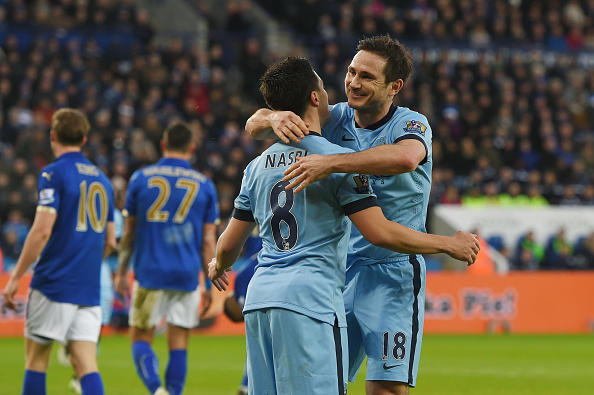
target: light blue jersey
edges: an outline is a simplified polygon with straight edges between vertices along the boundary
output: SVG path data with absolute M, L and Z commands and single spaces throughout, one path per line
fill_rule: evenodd
M 405 107 L 393 107 L 384 119 L 366 129 L 358 127 L 354 119 L 354 110 L 345 103 L 340 103 L 332 106 L 330 122 L 322 131 L 325 138 L 334 143 L 357 151 L 361 151 L 377 146 L 396 143 L 404 139 L 417 139 L 425 145 L 428 155 L 415 171 L 397 175 L 369 176 L 371 186 L 377 196 L 378 202 L 386 218 L 417 231 L 426 232 L 425 224 L 431 184 L 432 158 L 431 146 L 432 132 L 426 117 Z M 369 264 L 401 260 L 409 256 L 378 247 L 366 241 L 359 231 L 353 226 L 349 248 L 349 263 Z
M 218 221 L 219 215 L 217 194 L 213 182 L 201 173 L 193 169 L 187 161 L 179 159 L 164 158 L 155 164 L 135 172 L 129 182 L 126 201 L 126 209 L 129 215 L 136 216 L 136 232 L 133 261 L 136 279 L 142 287 L 150 289 L 162 289 L 182 291 L 194 291 L 198 285 L 199 273 L 202 267 L 201 254 L 204 224 Z
M 102 325 L 108 325 L 111 321 L 113 307 L 114 293 L 112 275 L 117 268 L 118 261 L 117 254 L 114 253 L 105 258 L 102 262 L 101 268 L 100 289 L 100 303 L 102 315 Z M 116 208 L 114 211 L 114 219 L 116 239 L 119 241 L 123 233 L 124 223 L 123 215 L 120 210 Z
M 351 223 L 345 216 L 376 205 L 376 200 L 370 189 L 366 175 L 334 174 L 297 194 L 285 190 L 286 182 L 281 182 L 284 170 L 296 161 L 297 157 L 315 153 L 322 154 L 345 153 L 350 151 L 330 143 L 318 134 L 312 133 L 298 144 L 277 142 L 249 164 L 245 170 L 240 193 L 235 202 L 234 217 L 241 220 L 254 221 L 258 224 L 263 243 L 255 273 L 249 285 L 244 309 L 244 313 L 257 309 L 280 308 L 293 311 L 332 325 L 338 318 L 338 326 L 346 326 L 343 297 L 348 239 Z
M 108 178 L 80 152 L 71 152 L 62 155 L 54 162 L 42 169 L 38 183 L 39 196 L 38 211 L 52 212 L 57 214 L 51 237 L 43 251 L 34 271 L 31 287 L 38 290 L 51 301 L 97 307 L 100 303 L 100 270 L 104 249 L 106 224 L 114 220 L 114 207 L 113 188 Z

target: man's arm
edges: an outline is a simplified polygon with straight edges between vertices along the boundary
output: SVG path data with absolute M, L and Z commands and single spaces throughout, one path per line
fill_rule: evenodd
M 105 237 L 105 242 L 104 246 L 103 259 L 109 256 L 117 247 L 116 233 L 115 226 L 115 222 L 112 221 L 107 223 Z
M 236 261 L 239 256 L 246 241 L 256 226 L 256 222 L 244 221 L 234 218 L 231 219 L 225 230 L 219 238 L 216 247 L 216 258 L 209 263 L 209 277 L 218 290 L 225 290 L 227 289 L 225 284 L 229 284 L 225 273 Z
M 260 109 L 247 120 L 245 127 L 246 132 L 255 140 L 272 139 L 280 139 L 287 144 L 291 140 L 297 143 L 309 133 L 308 125 L 297 115 L 290 111 L 274 111 L 267 109 Z
M 427 155 L 424 144 L 416 139 L 404 139 L 395 144 L 384 145 L 353 153 L 329 155 L 311 155 L 297 158 L 298 160 L 285 171 L 283 181 L 292 180 L 285 189 L 295 189 L 295 193 L 302 191 L 307 185 L 325 178 L 332 173 L 346 173 L 380 175 L 395 175 L 414 171 Z
M 475 234 L 459 231 L 450 237 L 424 233 L 413 230 L 385 218 L 379 206 L 374 206 L 350 215 L 349 217 L 364 237 L 371 243 L 376 246 L 407 254 L 428 254 L 445 253 L 454 258 L 466 262 L 469 266 L 475 261 L 480 248 L 480 244 Z
M 216 233 L 217 225 L 213 223 L 205 223 L 203 226 L 203 235 L 201 255 L 202 263 L 204 273 L 208 278 L 208 264 L 214 257 L 216 241 Z M 207 311 L 210 306 L 212 300 L 211 295 L 210 288 L 202 290 L 202 301 L 203 311 Z
M 135 237 L 136 220 L 134 216 L 129 216 L 125 219 L 123 235 L 120 240 L 118 260 L 118 267 L 114 281 L 114 288 L 118 293 L 123 294 L 129 291 L 129 284 L 127 278 L 127 274 L 131 257 L 133 252 Z
M 10 309 L 15 309 L 16 305 L 14 301 L 14 297 L 18 289 L 19 281 L 29 268 L 33 264 L 45 247 L 51 236 L 53 227 L 57 217 L 57 213 L 52 210 L 50 212 L 37 210 L 32 226 L 27 236 L 21 253 L 15 267 L 5 288 L 3 293 L 5 306 Z

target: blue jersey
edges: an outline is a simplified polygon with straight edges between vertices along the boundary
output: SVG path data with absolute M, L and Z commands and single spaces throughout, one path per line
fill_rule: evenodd
M 359 151 L 382 145 L 393 144 L 405 139 L 417 139 L 425 145 L 426 157 L 415 171 L 397 175 L 369 175 L 370 183 L 377 197 L 378 202 L 386 218 L 417 231 L 426 232 L 425 227 L 429 197 L 431 187 L 432 155 L 431 145 L 432 133 L 426 117 L 405 107 L 392 106 L 389 113 L 381 120 L 365 129 L 358 127 L 354 119 L 354 110 L 345 103 L 340 103 L 332 106 L 330 123 L 323 128 L 323 135 L 331 142 Z M 366 241 L 357 229 L 353 226 L 349 248 L 349 264 L 356 262 L 363 264 L 371 264 L 380 261 L 384 262 L 408 259 L 408 255 L 377 247 Z
M 72 152 L 61 155 L 56 161 L 42 169 L 38 182 L 39 198 L 37 210 L 57 213 L 51 236 L 37 263 L 31 284 L 31 288 L 37 289 L 52 301 L 90 306 L 100 305 L 100 270 L 104 249 L 106 224 L 114 220 L 114 203 L 112 186 L 108 178 L 80 152 Z
M 211 180 L 201 173 L 191 168 L 187 160 L 164 158 L 155 164 L 135 172 L 129 182 L 126 201 L 127 214 L 136 217 L 136 231 L 133 261 L 136 279 L 142 287 L 150 289 L 163 289 L 183 291 L 192 291 L 196 289 L 202 264 L 201 254 L 204 224 L 217 222 L 219 218 L 218 202 L 215 187 Z
M 255 221 L 259 227 L 262 244 L 255 273 L 248 287 L 244 312 L 271 307 L 291 310 L 330 324 L 337 318 L 341 327 L 345 325 L 343 295 L 350 222 L 346 216 L 377 204 L 365 175 L 334 174 L 319 182 L 311 185 L 298 195 L 284 189 L 288 182 L 282 182 L 284 169 L 296 161 L 297 157 L 315 153 L 322 154 L 345 153 L 350 151 L 330 143 L 318 134 L 311 133 L 298 144 L 277 142 L 249 164 L 245 170 L 240 193 L 235 202 L 234 218 Z

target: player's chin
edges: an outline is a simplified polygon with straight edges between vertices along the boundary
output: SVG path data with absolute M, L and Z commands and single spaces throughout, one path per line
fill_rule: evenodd
M 362 107 L 364 106 L 367 100 L 367 96 L 359 95 L 355 95 L 351 93 L 347 96 L 347 99 L 349 106 L 353 108 Z

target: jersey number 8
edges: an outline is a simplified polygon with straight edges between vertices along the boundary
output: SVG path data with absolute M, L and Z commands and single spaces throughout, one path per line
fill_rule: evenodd
M 270 193 L 270 204 L 272 215 L 270 222 L 271 229 L 276 247 L 280 250 L 287 251 L 295 247 L 298 239 L 298 223 L 296 218 L 291 211 L 294 201 L 294 194 L 293 190 L 286 190 L 285 188 L 288 182 L 278 181 L 273 187 Z M 283 222 L 285 224 L 284 228 L 288 231 L 288 235 L 284 236 L 282 226 Z

